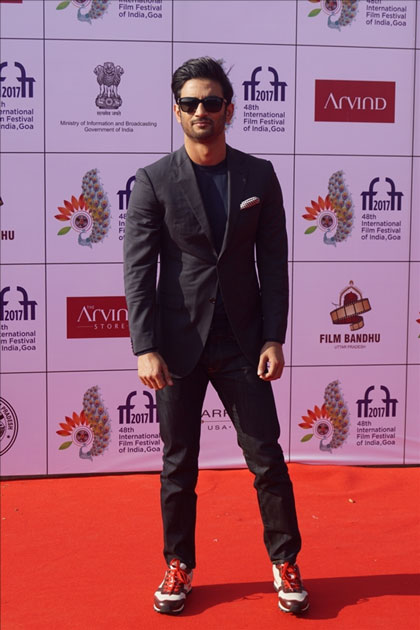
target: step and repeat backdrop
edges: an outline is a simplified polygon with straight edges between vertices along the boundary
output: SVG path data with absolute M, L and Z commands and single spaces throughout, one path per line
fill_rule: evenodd
M 1 34 L 0 87 L 1 166 L 0 198 L 1 238 L 0 332 L 1 348 L 0 466 L 2 476 L 17 476 L 160 470 L 161 446 L 155 396 L 138 379 L 130 345 L 123 286 L 122 257 L 126 212 L 136 170 L 179 147 L 183 137 L 172 113 L 171 74 L 184 60 L 205 54 L 223 60 L 234 87 L 235 116 L 227 134 L 229 144 L 272 161 L 284 192 L 290 244 L 291 301 L 284 376 L 274 386 L 282 432 L 280 441 L 289 461 L 328 464 L 420 464 L 420 1 L 412 0 L 137 0 L 0 0 Z M 235 467 L 245 465 L 231 423 L 213 390 L 209 388 L 202 416 L 201 467 Z

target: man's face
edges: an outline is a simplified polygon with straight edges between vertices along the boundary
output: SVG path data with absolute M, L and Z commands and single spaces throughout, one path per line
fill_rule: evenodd
M 181 111 L 177 104 L 174 105 L 174 110 L 177 120 L 181 125 L 185 135 L 193 141 L 206 143 L 214 140 L 219 136 L 224 133 L 225 125 L 229 123 L 233 114 L 233 104 L 228 105 L 224 103 L 220 111 L 216 113 L 208 113 L 201 102 L 195 111 L 191 114 Z M 223 93 L 221 85 L 218 82 L 207 79 L 191 79 L 184 84 L 181 90 L 180 97 L 194 97 L 202 99 L 208 96 L 218 96 L 223 98 Z

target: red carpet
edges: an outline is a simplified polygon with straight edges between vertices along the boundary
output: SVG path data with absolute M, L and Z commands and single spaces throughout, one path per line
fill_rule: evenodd
M 372 468 L 307 466 L 290 464 L 297 500 L 304 545 L 299 561 L 305 584 L 311 596 L 311 609 L 304 618 L 289 617 L 278 610 L 271 582 L 271 567 L 265 555 L 251 474 L 245 470 L 201 472 L 199 481 L 198 566 L 185 612 L 177 618 L 161 616 L 152 610 L 152 594 L 163 575 L 157 474 L 99 477 L 6 481 L 2 482 L 1 630 L 132 630 L 174 628 L 253 630 L 276 628 L 363 630 L 406 628 L 413 630 L 420 628 L 420 581 L 417 574 L 420 564 L 420 468 Z

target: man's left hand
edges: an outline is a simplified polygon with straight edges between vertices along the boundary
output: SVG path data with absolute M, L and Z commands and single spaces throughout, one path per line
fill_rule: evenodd
M 267 341 L 261 349 L 257 373 L 262 380 L 270 381 L 275 380 L 280 378 L 282 374 L 285 362 L 281 343 L 272 341 Z

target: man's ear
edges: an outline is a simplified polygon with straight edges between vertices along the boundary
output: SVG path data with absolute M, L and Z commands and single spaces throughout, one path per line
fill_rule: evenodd
M 173 106 L 173 110 L 178 123 L 181 123 L 181 117 L 180 112 L 179 105 L 175 103 Z
M 226 106 L 226 124 L 230 124 L 231 121 L 233 116 L 234 110 L 234 105 L 235 104 L 231 103 Z

